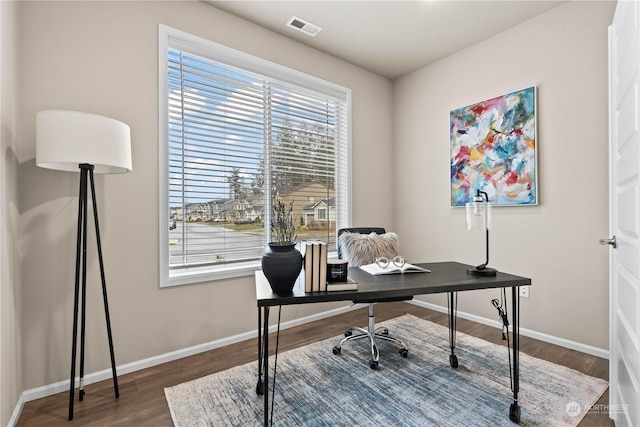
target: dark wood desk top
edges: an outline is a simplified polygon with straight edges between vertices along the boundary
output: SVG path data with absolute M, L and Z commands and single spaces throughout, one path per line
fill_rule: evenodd
M 357 300 L 364 303 L 368 299 L 375 301 L 382 298 L 408 297 L 425 294 L 497 288 L 531 285 L 531 279 L 500 272 L 494 277 L 487 277 L 475 276 L 467 273 L 467 269 L 471 266 L 455 262 L 440 262 L 415 264 L 428 269 L 430 273 L 411 273 L 374 276 L 367 273 L 358 268 L 349 268 L 348 277 L 358 282 L 358 291 L 342 291 L 305 293 L 301 281 L 296 282 L 291 296 L 281 297 L 273 293 L 268 282 L 261 271 L 256 271 L 256 295 L 258 307 L 337 301 L 348 301 Z

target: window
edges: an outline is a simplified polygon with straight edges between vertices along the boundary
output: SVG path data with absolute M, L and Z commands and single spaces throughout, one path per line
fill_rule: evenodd
M 350 91 L 340 86 L 167 27 L 160 26 L 160 251 L 161 287 L 251 274 L 260 266 L 260 259 L 270 238 L 270 208 L 274 199 L 292 203 L 299 241 L 312 238 L 334 243 L 336 230 L 348 224 L 349 142 Z

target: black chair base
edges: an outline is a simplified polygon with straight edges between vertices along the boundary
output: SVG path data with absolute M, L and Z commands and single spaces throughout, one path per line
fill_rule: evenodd
M 368 338 L 371 349 L 371 359 L 368 366 L 372 369 L 377 369 L 379 364 L 379 352 L 376 340 L 378 339 L 388 341 L 396 344 L 400 347 L 399 354 L 403 357 L 408 357 L 408 349 L 405 343 L 399 339 L 389 335 L 389 330 L 383 327 L 375 328 L 375 322 L 373 310 L 373 303 L 369 303 L 369 320 L 368 329 L 357 327 L 349 328 L 345 333 L 345 337 L 341 339 L 339 343 L 333 348 L 333 352 L 336 356 L 341 353 L 342 346 L 345 342 Z M 355 331 L 359 333 L 354 334 Z

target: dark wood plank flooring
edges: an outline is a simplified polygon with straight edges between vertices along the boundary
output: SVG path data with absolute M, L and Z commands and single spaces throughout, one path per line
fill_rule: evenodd
M 171 426 L 172 422 L 164 394 L 164 388 L 253 361 L 257 358 L 257 340 L 253 339 L 125 375 L 119 376 L 120 399 L 114 399 L 112 379 L 85 386 L 86 396 L 82 402 L 75 401 L 74 421 L 68 423 L 68 392 L 58 394 L 26 403 L 16 426 L 137 426 Z M 347 327 L 355 325 L 365 326 L 367 322 L 366 307 L 326 319 L 281 331 L 280 351 L 284 351 L 316 341 L 341 335 Z M 592 376 L 608 380 L 608 364 L 607 360 L 526 337 L 521 337 L 521 352 L 572 368 Z M 407 313 L 447 326 L 447 315 L 410 304 L 401 302 L 380 304 L 375 307 L 376 323 Z M 499 330 L 468 320 L 458 319 L 457 330 L 495 343 L 502 344 Z M 613 422 L 601 411 L 594 410 L 587 414 L 578 426 L 582 427 L 613 426 Z M 608 405 L 608 391 L 596 404 Z

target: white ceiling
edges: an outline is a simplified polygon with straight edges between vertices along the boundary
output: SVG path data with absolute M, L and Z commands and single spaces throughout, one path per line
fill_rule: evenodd
M 411 1 L 393 0 L 301 0 L 297 1 L 265 0 L 203 0 L 203 2 L 281 34 L 287 37 L 354 64 L 390 79 L 395 79 L 461 50 L 567 2 L 558 0 L 505 0 L 497 1 L 475 0 L 415 0 Z M 285 25 L 293 15 L 323 28 L 315 38 Z

